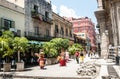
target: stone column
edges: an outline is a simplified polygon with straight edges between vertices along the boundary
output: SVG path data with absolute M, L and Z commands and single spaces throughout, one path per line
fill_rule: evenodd
M 107 36 L 105 31 L 107 30 L 106 26 L 107 27 L 106 23 L 107 25 L 105 18 L 105 11 L 104 10 L 100 10 L 95 12 L 99 26 L 100 26 L 100 32 L 101 42 L 101 46 L 100 44 L 101 48 L 101 58 L 105 58 L 105 60 L 108 56 L 109 51 L 108 53 L 108 47 L 109 43 L 108 34 Z
M 109 42 L 108 37 L 106 33 L 102 33 L 101 40 L 101 58 L 107 59 L 108 57 L 108 52 L 109 54 L 108 49 Z
M 98 0 L 98 9 L 101 10 L 103 9 L 102 0 Z

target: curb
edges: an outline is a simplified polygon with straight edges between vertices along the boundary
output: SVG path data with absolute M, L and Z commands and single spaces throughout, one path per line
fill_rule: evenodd
M 90 77 L 78 77 L 80 78 L 72 77 L 51 77 L 37 76 L 20 76 L 8 74 L 0 74 L 1 79 L 2 78 L 9 79 L 7 78 L 16 79 L 31 79 L 29 78 L 38 79 L 93 79 Z

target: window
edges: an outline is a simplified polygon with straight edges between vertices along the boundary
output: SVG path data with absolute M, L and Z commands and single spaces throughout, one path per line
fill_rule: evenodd
M 49 18 L 49 12 L 46 11 L 45 13 L 45 17 L 48 18 Z
M 46 29 L 46 36 L 49 36 L 49 31 L 50 30 Z
M 34 29 L 35 31 L 35 35 L 39 35 L 39 27 L 35 27 Z
M 68 29 L 66 27 L 66 36 L 68 36 Z
M 72 37 L 72 31 L 70 29 L 70 37 Z
M 10 29 L 8 28 L 15 28 L 15 21 L 10 20 L 2 18 L 1 19 L 1 25 L 3 29 L 8 30 Z
M 84 34 L 81 35 L 84 36 Z
M 55 25 L 55 33 L 59 33 L 58 26 L 59 25 Z
M 59 34 L 64 35 L 64 31 L 62 26 L 61 29 L 61 33 Z
M 80 22 L 78 22 L 78 25 L 80 25 Z
M 36 5 L 34 5 L 34 11 L 38 13 L 38 6 Z

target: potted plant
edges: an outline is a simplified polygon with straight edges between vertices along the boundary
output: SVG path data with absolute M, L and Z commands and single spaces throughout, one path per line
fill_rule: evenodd
M 13 41 L 13 48 L 14 52 L 17 52 L 18 57 L 17 55 L 18 59 L 17 57 L 18 61 L 16 64 L 17 66 L 16 70 L 20 71 L 23 70 L 24 70 L 24 62 L 21 62 L 20 55 L 21 51 L 23 53 L 25 53 L 25 51 L 27 48 L 28 40 L 24 37 L 15 37 Z
M 6 60 L 6 61 L 4 65 L 3 64 L 4 70 L 5 71 L 10 71 L 11 69 L 10 57 L 13 55 L 13 50 L 9 47 L 8 40 L 9 39 L 0 38 L 0 45 L 1 49 L 0 47 L 0 53 L 2 53 L 2 57 L 7 59 Z
M 54 46 L 54 43 L 48 42 L 47 42 L 43 44 L 43 49 L 46 56 L 47 57 L 46 62 L 47 65 L 51 64 L 55 64 L 57 60 L 56 59 L 57 55 L 58 57 L 58 53 Z
M 47 56 L 47 60 L 51 63 L 49 64 L 53 64 L 57 62 L 57 60 L 56 60 L 58 55 L 62 52 L 60 51 L 62 51 L 66 50 L 69 46 L 69 40 L 68 39 L 56 38 L 54 39 L 53 39 L 49 42 L 44 43 L 43 47 L 44 51 Z
M 71 58 L 75 59 L 74 58 L 74 55 L 77 49 L 79 51 L 83 50 L 82 46 L 79 44 L 76 43 L 71 46 L 69 46 L 68 50 L 70 54 Z
M 11 69 L 10 57 L 13 55 L 13 51 L 11 46 L 13 37 L 14 37 L 13 33 L 10 31 L 4 31 L 2 34 L 2 35 L 0 39 L 0 52 L 3 58 L 5 58 L 6 61 L 4 65 L 3 64 L 4 70 L 5 71 L 10 71 Z
M 53 39 L 49 42 L 54 43 L 54 46 L 58 53 L 61 53 L 61 51 L 65 51 L 69 46 L 69 40 L 68 39 L 57 38 Z

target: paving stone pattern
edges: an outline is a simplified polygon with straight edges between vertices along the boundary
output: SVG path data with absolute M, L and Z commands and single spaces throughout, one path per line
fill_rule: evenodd
M 112 79 L 120 79 L 117 73 L 113 67 L 112 65 L 108 65 L 107 67 L 109 75 L 109 78 Z

